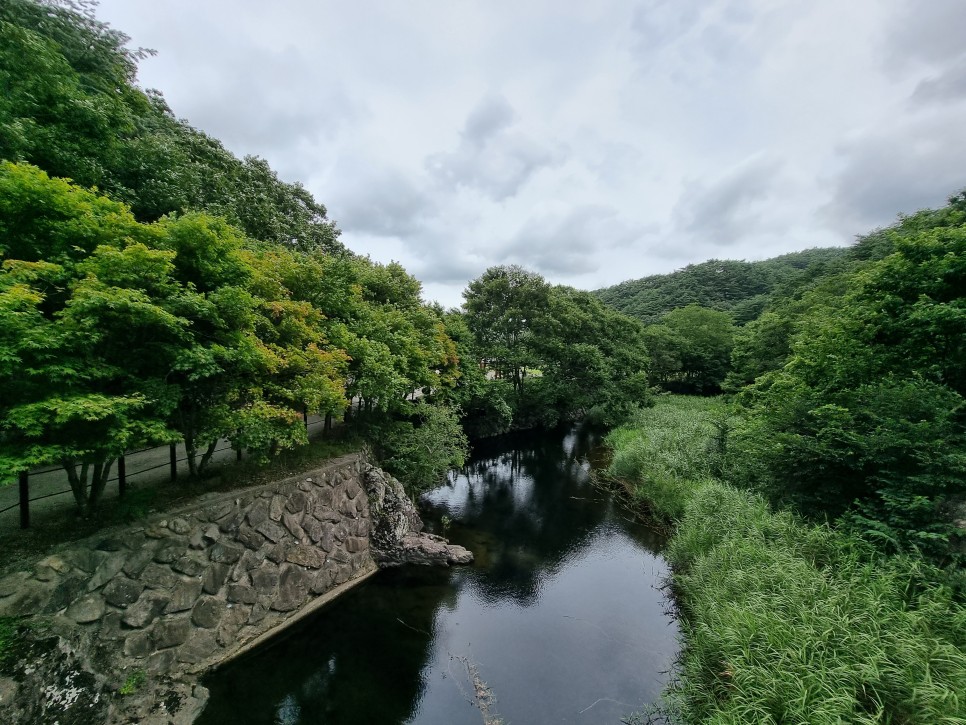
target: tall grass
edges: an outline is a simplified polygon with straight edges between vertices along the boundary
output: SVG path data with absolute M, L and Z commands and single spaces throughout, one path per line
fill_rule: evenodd
M 611 473 L 634 482 L 642 496 L 659 495 L 655 508 L 678 522 L 667 555 L 674 569 L 673 581 L 682 615 L 683 646 L 677 680 L 667 694 L 668 709 L 675 719 L 688 723 L 966 723 L 966 610 L 952 601 L 950 591 L 937 583 L 936 573 L 918 559 L 879 556 L 862 541 L 828 527 L 808 524 L 786 512 L 773 512 L 760 497 L 721 482 L 714 416 L 721 414 L 714 402 L 674 399 L 661 401 L 651 414 L 612 434 L 607 441 L 615 448 Z

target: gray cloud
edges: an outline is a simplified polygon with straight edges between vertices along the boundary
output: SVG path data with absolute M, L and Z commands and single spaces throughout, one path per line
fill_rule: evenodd
M 419 232 L 438 211 L 431 199 L 414 185 L 409 177 L 397 171 L 383 168 L 374 165 L 356 169 L 346 169 L 344 174 L 339 174 L 340 182 L 333 190 L 327 201 L 330 214 L 346 232 L 358 232 L 382 236 L 405 237 Z
M 821 217 L 834 229 L 849 236 L 868 232 L 873 228 L 891 223 L 898 213 L 911 213 L 923 208 L 942 205 L 950 195 L 966 186 L 966 145 L 959 143 L 957 136 L 966 125 L 966 109 L 938 117 L 928 117 L 894 127 L 883 132 L 866 134 L 838 148 L 844 169 L 833 179 L 832 198 L 821 210 Z
M 956 62 L 952 64 L 940 73 L 924 80 L 919 83 L 910 99 L 910 104 L 914 107 L 920 104 L 959 102 L 966 101 L 966 54 Z
M 917 63 L 944 65 L 961 57 L 966 51 L 963 40 L 963 30 L 966 25 L 966 8 L 961 0 L 930 0 L 923 2 L 916 0 L 905 0 L 887 25 L 887 32 L 883 47 L 886 66 L 891 69 L 902 69 Z
M 653 230 L 626 223 L 615 208 L 599 205 L 584 205 L 564 210 L 560 209 L 531 216 L 508 242 L 500 247 L 501 261 L 518 263 L 544 272 L 578 276 L 596 271 L 601 263 L 598 253 L 602 249 L 613 250 L 626 247 L 646 233 Z
M 702 242 L 709 242 L 719 246 L 729 246 L 742 238 L 754 235 L 767 226 L 769 200 L 780 190 L 781 161 L 764 154 L 760 154 L 742 162 L 718 178 L 711 181 L 696 179 L 685 182 L 684 190 L 674 208 L 673 217 L 677 229 Z
M 499 96 L 486 96 L 469 114 L 458 146 L 454 151 L 430 155 L 426 160 L 426 168 L 443 187 L 472 189 L 482 193 L 491 200 L 500 201 L 516 196 L 532 177 L 540 170 L 560 163 L 563 159 L 563 151 L 513 129 L 516 113 L 506 100 Z

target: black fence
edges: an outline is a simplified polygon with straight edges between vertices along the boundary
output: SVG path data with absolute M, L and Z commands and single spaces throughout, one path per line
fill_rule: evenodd
M 118 497 L 124 497 L 128 480 L 133 477 L 163 468 L 169 468 L 169 481 L 176 481 L 178 474 L 178 464 L 188 462 L 188 456 L 178 457 L 177 450 L 179 443 L 175 442 L 165 446 L 149 447 L 126 453 L 116 460 L 115 474 L 107 479 L 107 483 L 118 482 Z M 58 496 L 72 494 L 73 490 L 69 488 L 33 497 L 29 495 L 30 477 L 64 471 L 63 467 L 50 467 L 22 472 L 18 475 L 19 493 L 17 502 L 0 509 L 0 515 L 15 508 L 20 508 L 20 528 L 25 529 L 30 527 L 30 503 Z M 169 450 L 168 461 L 133 470 L 128 470 L 128 459 L 141 454 L 165 450 Z M 242 461 L 243 451 L 226 441 L 212 451 L 213 455 L 229 450 L 236 450 L 236 461 Z M 307 430 L 326 423 L 323 418 L 310 422 L 306 415 L 305 424 Z

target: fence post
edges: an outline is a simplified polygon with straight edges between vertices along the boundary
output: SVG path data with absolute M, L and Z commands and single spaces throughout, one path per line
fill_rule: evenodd
M 19 495 L 20 517 L 20 526 L 23 530 L 29 528 L 30 517 L 29 514 L 29 475 L 28 471 L 21 471 L 19 474 Z
M 125 455 L 120 455 L 117 460 L 118 480 L 118 491 L 119 497 L 124 497 L 126 492 L 126 466 Z
M 169 447 L 170 473 L 170 479 L 173 483 L 177 478 L 177 443 L 171 443 Z
M 307 431 L 309 427 L 308 416 L 307 406 L 303 406 L 303 419 L 306 431 Z

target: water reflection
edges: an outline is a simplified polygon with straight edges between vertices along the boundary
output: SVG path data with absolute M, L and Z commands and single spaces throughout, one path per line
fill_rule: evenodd
M 444 515 L 453 521 L 447 536 L 474 551 L 478 559 L 474 567 L 448 570 L 410 569 L 384 572 L 334 603 L 286 638 L 217 673 L 208 684 L 213 698 L 200 723 L 482 723 L 477 696 L 481 682 L 495 697 L 491 712 L 515 723 L 613 722 L 658 695 L 675 651 L 675 628 L 658 585 L 666 570 L 655 534 L 625 519 L 613 500 L 590 484 L 588 458 L 596 441 L 593 431 L 573 430 L 563 433 L 522 436 L 480 445 L 469 465 L 424 499 L 428 521 L 438 527 Z

